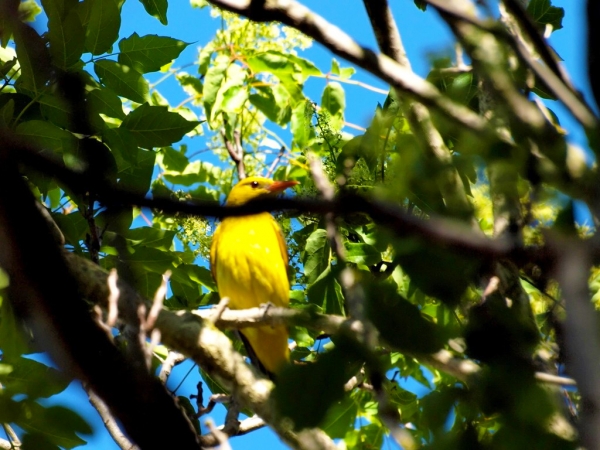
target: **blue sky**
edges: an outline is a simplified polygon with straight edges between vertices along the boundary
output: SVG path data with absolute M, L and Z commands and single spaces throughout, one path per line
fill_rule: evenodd
M 174 65 L 176 67 L 194 61 L 199 47 L 211 39 L 220 21 L 211 18 L 207 9 L 202 10 L 192 9 L 186 1 L 171 2 L 168 14 L 169 26 L 163 26 L 155 19 L 147 15 L 138 1 L 127 0 L 123 8 L 123 20 L 120 37 L 127 37 L 136 31 L 139 35 L 154 34 L 169 36 L 193 43 L 183 52 Z M 392 0 L 393 7 L 407 52 L 415 71 L 423 77 L 429 70 L 429 54 L 452 50 L 451 34 L 433 11 L 421 12 L 414 5 L 412 0 Z M 565 65 L 575 84 L 591 102 L 590 90 L 586 79 L 585 54 L 584 1 L 553 0 L 553 5 L 567 8 L 562 30 L 552 34 L 551 43 L 565 61 Z M 304 4 L 348 32 L 360 43 L 375 49 L 376 45 L 361 0 L 304 0 Z M 109 437 L 95 411 L 89 404 L 87 397 L 77 384 L 73 383 L 62 395 L 52 399 L 50 403 L 68 406 L 80 412 L 93 427 L 95 432 L 87 447 L 94 449 L 114 449 L 118 448 Z M 371 92 L 355 86 L 344 85 L 347 97 L 346 121 L 367 127 L 377 102 L 383 103 L 385 95 Z M 286 448 L 271 431 L 264 429 L 246 436 L 233 439 L 231 443 L 234 449 L 266 448 L 271 449 Z M 556 104 L 550 102 L 549 107 L 555 111 L 566 129 L 570 130 L 569 140 L 585 148 L 585 136 L 569 115 Z M 330 69 L 332 54 L 317 44 L 300 55 L 311 60 L 325 73 Z M 173 106 L 185 99 L 185 95 L 175 81 L 162 83 L 159 89 Z M 325 85 L 325 79 L 312 79 L 307 82 L 307 94 L 314 100 L 318 100 Z M 182 379 L 191 367 L 191 363 L 186 362 L 174 370 L 169 381 L 169 388 L 174 388 Z M 195 368 L 177 393 L 181 395 L 192 394 L 199 377 Z M 352 78 L 385 90 L 386 85 L 367 73 L 359 70 Z M 402 387 L 421 395 L 427 391 L 417 383 L 408 381 Z M 216 423 L 222 423 L 224 408 L 218 407 L 213 417 Z M 37 31 L 44 31 L 46 18 L 40 17 L 36 24 Z M 190 150 L 202 148 L 203 143 L 190 140 Z M 383 448 L 398 448 L 387 441 Z M 154 82 L 161 74 L 154 74 L 149 78 Z

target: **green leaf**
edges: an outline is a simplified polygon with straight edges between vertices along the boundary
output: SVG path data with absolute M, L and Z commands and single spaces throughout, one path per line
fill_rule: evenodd
M 138 165 L 137 158 L 140 152 L 135 139 L 131 133 L 126 128 L 110 128 L 103 131 L 102 136 L 103 142 L 108 145 L 115 158 L 117 165 L 118 173 L 122 175 Z
M 33 402 L 27 402 L 27 406 L 23 405 L 26 411 L 16 424 L 26 431 L 32 433 L 38 433 L 44 436 L 49 441 L 66 449 L 70 449 L 86 443 L 84 440 L 78 437 L 76 433 L 91 434 L 92 430 L 88 424 L 79 415 L 67 408 L 60 406 L 45 407 Z
M 315 427 L 322 424 L 330 407 L 344 398 L 344 385 L 353 374 L 355 364 L 360 354 L 351 346 L 341 339 L 333 350 L 321 355 L 316 362 L 304 365 L 287 365 L 279 375 L 277 384 L 272 394 L 275 400 L 276 407 L 281 415 L 288 418 L 292 421 L 295 430 L 299 430 L 308 427 Z M 302 385 L 302 389 L 297 388 Z
M 110 117 L 117 118 L 122 120 L 126 117 L 123 111 L 122 102 L 115 92 L 106 87 L 101 87 L 103 88 L 93 90 L 88 93 L 87 97 L 89 104 L 90 112 L 100 113 Z
M 130 264 L 137 265 L 144 270 L 163 275 L 167 270 L 173 270 L 174 264 L 179 262 L 179 259 L 174 256 L 172 252 L 168 251 L 162 251 L 155 248 L 143 246 L 132 247 L 136 250 L 131 254 L 120 256 L 123 260 Z
M 295 73 L 300 71 L 300 68 L 285 54 L 275 51 L 264 52 L 258 53 L 248 58 L 246 61 L 251 70 L 255 73 L 259 73 L 264 72 L 272 74 L 278 77 L 281 75 Z
M 163 157 L 163 163 L 166 169 L 174 171 L 181 172 L 185 170 L 189 163 L 188 159 L 185 155 L 185 151 L 177 151 L 170 147 L 165 147 L 162 149 Z
M 94 55 L 99 55 L 105 53 L 110 52 L 113 44 L 117 40 L 121 23 L 120 9 L 117 0 L 84 0 L 87 2 L 92 2 L 89 18 L 86 29 L 85 46 L 88 51 Z
M 248 99 L 248 89 L 244 86 L 239 86 L 231 86 L 223 92 L 223 100 L 219 109 L 227 113 L 240 113 L 242 108 Z
M 167 307 L 174 309 L 185 309 L 190 310 L 197 309 L 202 303 L 202 293 L 200 288 L 198 285 L 192 286 L 180 282 L 171 278 L 170 281 L 170 285 L 173 295 L 168 301 Z
M 148 35 L 141 37 L 135 32 L 129 38 L 123 39 L 119 42 L 120 53 L 118 59 L 119 63 L 135 68 L 138 72 L 143 73 L 158 71 L 165 65 L 176 59 L 179 55 L 189 44 L 173 38 L 154 35 Z
M 207 117 L 212 117 L 212 109 L 216 99 L 219 90 L 225 77 L 225 73 L 230 64 L 229 58 L 220 56 L 215 60 L 214 64 L 209 66 L 204 79 L 203 96 L 203 102 Z
M 427 3 L 423 0 L 414 0 L 414 5 L 415 3 L 416 7 L 422 11 L 426 11 L 427 7 Z
M 344 438 L 345 445 L 347 450 L 372 450 L 385 448 L 383 439 L 384 437 L 384 430 L 382 426 L 376 423 L 370 423 L 370 424 L 351 430 Z
M 256 107 L 270 120 L 282 126 L 291 120 L 291 99 L 288 91 L 280 84 L 277 84 L 273 86 L 259 86 L 255 87 L 256 93 L 249 96 L 250 103 Z
M 182 139 L 185 134 L 195 128 L 200 123 L 196 121 L 187 121 L 180 114 L 169 112 L 167 107 L 161 106 L 151 106 L 145 103 L 128 114 L 120 126 L 127 129 L 131 132 L 139 146 L 146 148 L 160 147 L 167 146 Z
M 17 320 L 13 312 L 12 307 L 2 290 L 0 290 L 0 342 L 2 342 L 3 361 L 9 361 L 17 359 L 24 353 L 29 352 L 29 347 L 25 337 L 22 322 Z M 6 278 L 9 276 L 2 270 L 3 286 L 7 282 Z
M 196 188 L 188 192 L 192 199 L 199 200 L 218 201 L 220 197 L 220 193 L 218 190 L 209 188 L 203 185 L 201 185 Z
M 165 230 L 149 227 L 138 227 L 127 231 L 125 236 L 129 241 L 130 244 L 135 246 L 140 245 L 152 247 L 164 251 L 170 251 L 172 246 L 173 240 L 175 236 L 175 231 L 171 230 Z
M 86 220 L 83 216 L 80 211 L 76 211 L 69 214 L 64 214 L 52 213 L 52 217 L 59 227 L 63 234 L 67 243 L 77 248 L 80 248 L 80 241 L 85 239 L 86 234 L 89 230 L 89 226 Z
M 135 155 L 130 155 L 136 162 L 129 168 L 119 172 L 120 179 L 118 184 L 125 189 L 130 189 L 136 192 L 143 193 L 147 192 L 150 187 L 155 161 L 155 152 L 147 151 L 135 147 Z
M 64 374 L 55 369 L 33 360 L 21 357 L 17 359 L 9 359 L 13 369 L 9 374 L 0 376 L 0 379 L 4 389 L 11 395 L 26 393 L 31 400 L 39 397 L 46 398 L 61 392 L 67 387 L 70 381 Z
M 46 436 L 40 433 L 24 433 L 22 440 L 22 450 L 60 450 L 60 448 L 51 441 L 48 436 Z
M 207 268 L 192 264 L 180 264 L 174 272 L 174 278 L 182 277 L 182 282 L 192 283 L 197 283 L 211 291 L 216 291 L 216 286 L 211 273 Z
M 148 14 L 154 17 L 160 21 L 163 26 L 168 24 L 167 18 L 167 14 L 168 4 L 167 0 L 140 0 Z
M 320 70 L 316 66 L 314 63 L 304 58 L 298 56 L 291 53 L 286 54 L 284 53 L 283 55 L 287 56 L 296 66 L 300 71 L 301 76 L 296 78 L 298 78 L 299 83 L 303 84 L 309 76 L 321 76 L 322 74 Z
M 552 6 L 551 1 L 549 0 L 531 0 L 527 7 L 527 11 L 533 20 L 539 27 L 544 28 L 548 24 L 552 25 L 554 31 L 562 28 L 562 20 L 564 17 L 564 9 L 559 7 Z
M 94 63 L 94 68 L 95 72 L 103 84 L 111 89 L 117 94 L 138 103 L 144 103 L 148 95 L 148 84 L 141 74 L 130 67 L 108 60 L 101 60 Z
M 13 118 L 14 114 L 14 109 L 15 103 L 13 99 L 9 99 L 0 109 L 0 127 L 8 128 Z
M 44 90 L 46 83 L 50 77 L 51 62 L 49 52 L 43 39 L 31 27 L 24 25 L 20 25 L 14 34 L 14 38 L 17 56 L 20 66 L 20 75 L 18 79 L 17 90 L 23 89 L 38 94 Z
M 381 254 L 374 246 L 364 243 L 357 243 L 345 242 L 344 244 L 347 253 L 346 256 L 347 261 L 358 264 L 367 265 L 367 266 L 379 263 L 381 260 Z
M 60 68 L 66 70 L 75 65 L 80 59 L 85 47 L 85 32 L 78 14 L 77 9 L 71 9 L 67 15 L 63 18 L 49 15 L 48 28 L 48 37 L 50 44 L 50 54 L 55 65 Z M 55 2 L 44 1 L 45 10 L 48 11 L 46 4 L 48 3 L 55 4 Z
M 389 403 L 400 410 L 402 423 L 410 422 L 414 415 L 419 412 L 418 397 L 413 393 L 402 388 L 397 383 L 386 384 L 386 392 Z
M 295 145 L 302 150 L 309 146 L 310 142 L 316 137 L 312 125 L 312 117 L 315 110 L 313 105 L 308 101 L 298 103 L 293 109 L 291 120 L 291 129 L 293 136 Z
M 41 148 L 46 151 L 50 150 L 56 153 L 63 154 L 74 154 L 78 146 L 78 139 L 70 133 L 59 128 L 46 121 L 33 120 L 31 121 L 23 122 L 17 126 L 16 132 Z
M 73 122 L 73 116 L 68 102 L 61 96 L 49 94 L 43 94 L 38 100 L 42 114 L 46 118 L 53 124 L 65 129 L 69 129 Z
M 345 109 L 345 93 L 341 85 L 336 82 L 329 82 L 326 86 L 323 92 L 321 100 L 321 106 L 330 114 L 332 119 L 337 119 L 333 125 L 339 128 L 342 126 L 344 109 Z
M 362 283 L 367 295 L 367 302 L 365 306 L 366 314 L 387 342 L 400 350 L 417 353 L 431 353 L 440 349 L 443 344 L 441 334 L 435 324 L 425 319 L 417 307 L 406 300 L 397 292 L 394 283 Z
M 184 72 L 179 72 L 176 76 L 178 81 L 184 90 L 189 94 L 195 96 L 202 94 L 204 87 L 203 83 L 197 76 L 193 76 Z
M 355 69 L 352 67 L 345 68 L 341 68 L 338 61 L 334 58 L 332 60 L 331 73 L 338 76 L 343 79 L 347 79 L 351 77 L 355 72 Z
M 333 439 L 340 439 L 345 437 L 346 433 L 353 428 L 358 414 L 358 403 L 350 396 L 345 396 L 342 400 L 335 402 L 329 409 L 320 427 Z
M 213 104 L 210 111 L 210 122 L 214 121 L 216 115 L 222 112 L 229 113 L 237 113 L 242 105 L 248 97 L 248 93 L 244 85 L 246 81 L 247 73 L 243 68 L 236 64 L 230 64 L 227 68 L 223 79 L 219 87 Z M 206 79 L 205 88 L 208 86 L 208 79 Z
M 330 256 L 331 250 L 328 242 L 326 229 L 317 229 L 307 238 L 303 256 L 304 271 L 307 282 L 309 285 L 315 282 L 319 277 L 330 265 Z
M 450 305 L 454 305 L 459 301 L 461 296 L 471 282 L 475 279 L 480 267 L 483 262 L 418 240 L 403 239 L 392 242 L 397 252 L 396 257 L 405 273 L 409 275 L 411 281 L 425 294 L 439 299 Z
M 0 78 L 3 78 L 7 76 L 12 72 L 14 73 L 13 69 L 16 65 L 18 61 L 16 55 L 12 49 L 8 50 L 7 48 L 3 50 L 9 54 L 4 56 L 0 50 Z
M 336 276 L 332 270 L 331 266 L 328 266 L 326 270 L 322 272 L 316 281 L 307 287 L 307 297 L 309 302 L 320 306 L 325 314 L 345 315 L 344 299 L 340 285 L 336 279 Z

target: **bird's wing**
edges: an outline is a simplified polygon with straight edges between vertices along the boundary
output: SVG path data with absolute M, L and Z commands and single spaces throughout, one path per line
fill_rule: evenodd
M 213 278 L 217 283 L 217 249 L 218 243 L 220 238 L 221 226 L 217 226 L 217 227 L 213 235 L 212 240 L 210 251 L 210 268 Z

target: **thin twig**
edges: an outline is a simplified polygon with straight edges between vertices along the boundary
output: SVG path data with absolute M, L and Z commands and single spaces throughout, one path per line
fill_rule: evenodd
M 219 302 L 213 309 L 213 314 L 211 317 L 211 321 L 216 324 L 220 319 L 223 313 L 227 307 L 229 303 L 229 298 L 227 297 L 222 297 Z
M 161 370 L 160 370 L 158 378 L 165 384 L 166 384 L 168 378 L 173 368 L 185 360 L 185 356 L 175 351 L 169 351 L 167 355 L 161 366 Z
M 127 436 L 123 433 L 114 417 L 113 417 L 105 403 L 88 387 L 84 385 L 84 388 L 88 395 L 89 401 L 98 412 L 108 432 L 118 446 L 123 450 L 139 450 L 139 447 L 129 440 Z
M 9 448 L 12 449 L 20 448 L 22 444 L 18 436 L 12 427 L 12 426 L 7 423 L 3 423 L 2 426 L 9 441 Z
M 216 427 L 213 420 L 209 418 L 205 423 L 210 432 L 216 439 L 219 445 L 220 450 L 231 450 L 231 447 L 229 443 L 228 435 Z
M 230 141 L 227 137 L 225 130 L 221 130 L 221 134 L 223 138 L 226 148 L 232 160 L 236 165 L 238 174 L 238 178 L 241 180 L 246 178 L 245 167 L 243 159 L 244 157 L 244 153 L 243 148 L 241 144 L 241 134 L 238 129 L 233 132 L 234 143 Z
M 287 149 L 285 146 L 281 146 L 281 147 L 277 156 L 274 161 L 273 161 L 266 174 L 265 177 L 270 178 L 272 175 L 274 171 L 280 162 L 285 153 Z

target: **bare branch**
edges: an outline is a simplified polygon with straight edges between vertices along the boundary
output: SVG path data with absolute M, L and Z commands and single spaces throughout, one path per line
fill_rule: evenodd
M 6 441 L 9 445 L 8 449 L 13 449 L 20 448 L 22 444 L 18 436 L 12 427 L 12 426 L 6 423 L 2 423 L 2 427 L 6 434 L 8 438 L 8 441 Z
M 167 380 L 173 368 L 185 360 L 185 356 L 175 351 L 169 351 L 166 359 L 162 363 L 158 378 L 164 384 Z
M 109 276 L 107 280 L 110 294 L 108 298 L 108 310 L 107 319 L 105 325 L 110 328 L 114 327 L 116 325 L 118 317 L 118 301 L 120 292 L 117 286 L 117 281 L 118 277 L 116 269 L 111 269 Z
M 441 170 L 440 176 L 435 178 L 439 189 L 449 208 L 453 213 L 460 216 L 469 217 L 473 209 L 468 199 L 464 185 L 458 172 L 452 162 L 452 156 L 440 133 L 433 123 L 426 107 L 415 99 L 403 98 L 401 90 L 394 86 L 394 91 L 412 130 L 425 152 L 426 156 L 432 160 L 436 161 Z M 412 70 L 401 40 L 400 34 L 390 9 L 386 0 L 363 0 L 376 36 L 379 47 L 383 54 L 390 57 L 407 70 Z M 479 231 L 479 225 L 473 219 L 472 224 L 473 229 Z
M 210 320 L 214 323 L 216 324 L 220 319 L 223 313 L 227 307 L 229 303 L 229 298 L 227 297 L 222 297 L 216 307 L 213 310 L 213 315 L 212 315 Z
M 130 441 L 120 428 L 117 422 L 110 412 L 108 408 L 101 398 L 94 393 L 90 388 L 84 385 L 84 388 L 88 395 L 89 401 L 98 412 L 108 432 L 120 449 L 125 450 L 138 450 L 140 448 Z
M 231 446 L 230 446 L 227 434 L 220 430 L 216 427 L 213 420 L 209 418 L 205 423 L 210 432 L 215 438 L 218 443 L 220 450 L 231 450 Z
M 272 163 L 264 177 L 270 178 L 287 150 L 285 146 L 282 146 L 279 151 L 277 156 L 275 159 Z
M 431 84 L 387 56 L 379 55 L 357 43 L 346 33 L 303 5 L 293 0 L 273 0 L 267 1 L 245 0 L 210 0 L 216 6 L 247 17 L 252 20 L 259 22 L 278 21 L 301 31 L 323 45 L 335 54 L 353 63 L 389 83 L 394 87 L 424 104 L 435 108 L 455 123 L 459 123 L 467 129 L 480 134 L 496 138 L 493 130 L 489 128 L 485 120 L 466 107 L 450 100 Z
M 226 148 L 232 160 L 236 165 L 238 173 L 239 180 L 246 178 L 245 167 L 243 159 L 244 155 L 243 147 L 241 143 L 241 134 L 238 129 L 233 132 L 234 143 L 230 141 L 227 137 L 225 130 L 221 130 L 221 134 L 223 138 Z
M 570 240 L 559 241 L 555 238 L 554 242 L 561 257 L 556 266 L 556 277 L 561 287 L 567 316 L 564 325 L 564 342 L 566 353 L 567 368 L 577 382 L 578 388 L 582 398 L 581 403 L 579 430 L 582 446 L 589 449 L 600 448 L 600 343 L 598 337 L 598 325 L 597 314 L 591 301 L 588 284 L 588 279 L 592 263 L 590 253 L 585 242 Z

